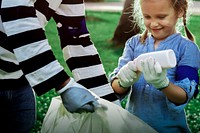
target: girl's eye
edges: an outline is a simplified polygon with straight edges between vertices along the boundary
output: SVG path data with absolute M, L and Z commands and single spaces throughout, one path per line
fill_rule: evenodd
M 144 16 L 145 19 L 150 19 L 150 16 Z
M 162 19 L 166 18 L 164 17 L 166 16 L 160 16 L 157 18 Z

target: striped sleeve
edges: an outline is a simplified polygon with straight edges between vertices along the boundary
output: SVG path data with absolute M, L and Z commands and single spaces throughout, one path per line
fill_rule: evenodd
M 61 4 L 58 8 L 53 16 L 54 20 L 56 21 L 62 49 L 64 54 L 64 58 L 68 66 L 72 72 L 75 80 L 101 97 L 107 100 L 112 101 L 116 100 L 117 99 L 109 83 L 103 66 L 99 55 L 93 43 L 90 38 L 90 35 L 86 26 L 85 11 L 85 6 L 83 2 L 83 0 L 63 0 Z
M 94 45 L 90 39 L 90 35 L 87 29 L 85 19 L 85 7 L 82 0 L 56 0 L 58 1 L 50 0 L 38 0 L 33 4 L 36 9 L 37 15 L 42 26 L 44 27 L 53 15 L 54 20 L 56 21 L 59 35 L 61 44 L 66 62 L 72 72 L 75 80 L 101 97 L 106 99 L 113 102 L 116 98 L 111 87 L 108 83 L 107 76 L 106 78 L 105 72 L 98 53 Z
M 1 11 L 1 16 L 3 27 L 7 36 L 7 40 L 8 40 L 6 45 L 8 45 L 9 51 L 13 51 L 20 66 L 25 76 L 37 94 L 40 95 L 59 85 L 69 78 L 58 61 L 56 59 L 49 45 L 43 30 L 36 16 L 36 12 L 33 6 L 33 0 L 2 0 Z

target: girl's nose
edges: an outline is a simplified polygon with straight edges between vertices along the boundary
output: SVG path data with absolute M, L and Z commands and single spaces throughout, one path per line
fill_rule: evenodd
M 157 27 L 159 25 L 157 21 L 152 21 L 150 25 L 151 28 Z

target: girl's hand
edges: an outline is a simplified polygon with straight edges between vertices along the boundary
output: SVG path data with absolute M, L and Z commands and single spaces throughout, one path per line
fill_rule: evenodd
M 142 70 L 145 80 L 149 83 L 150 83 L 156 88 L 160 90 L 162 90 L 162 89 L 167 87 L 169 84 L 169 80 L 166 75 L 167 75 L 166 69 L 162 69 L 160 64 L 157 62 L 151 57 L 150 57 L 148 58 L 147 58 L 143 61 L 142 59 L 141 64 Z
M 134 84 L 138 79 L 139 77 L 139 73 L 137 71 L 136 65 L 135 61 L 129 61 L 127 64 L 122 67 L 117 75 L 117 77 L 119 80 L 119 85 L 124 88 L 127 88 Z

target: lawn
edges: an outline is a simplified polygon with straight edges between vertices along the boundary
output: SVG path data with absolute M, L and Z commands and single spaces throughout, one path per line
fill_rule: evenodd
M 91 12 L 86 12 L 87 20 L 87 25 L 91 35 L 91 37 L 99 53 L 103 63 L 106 73 L 109 74 L 117 65 L 118 59 L 122 52 L 123 48 L 124 47 L 116 47 L 109 43 L 119 19 L 120 13 L 97 12 L 93 12 L 89 11 Z M 191 128 L 192 132 L 193 133 L 197 133 L 200 129 L 200 105 L 199 100 L 200 102 L 200 96 L 199 96 L 195 99 L 191 100 L 191 101 L 186 108 L 186 112 L 190 128 Z M 41 125 L 50 103 L 52 97 L 56 96 L 57 95 L 54 90 L 51 91 L 39 97 L 35 97 L 37 98 L 37 120 L 36 125 L 32 131 L 34 133 L 40 131 Z M 60 53 L 60 47 L 56 44 L 60 44 L 59 43 L 58 37 L 54 35 L 57 34 L 56 28 L 54 24 L 54 21 L 51 20 L 49 24 L 47 25 L 46 30 L 46 34 L 52 47 L 55 54 L 55 55 L 61 63 L 65 68 L 66 72 L 71 75 Z M 197 44 L 200 45 L 199 31 L 200 27 L 199 22 L 200 24 L 200 16 L 192 16 L 189 24 L 189 28 L 192 32 L 197 38 L 196 39 Z

